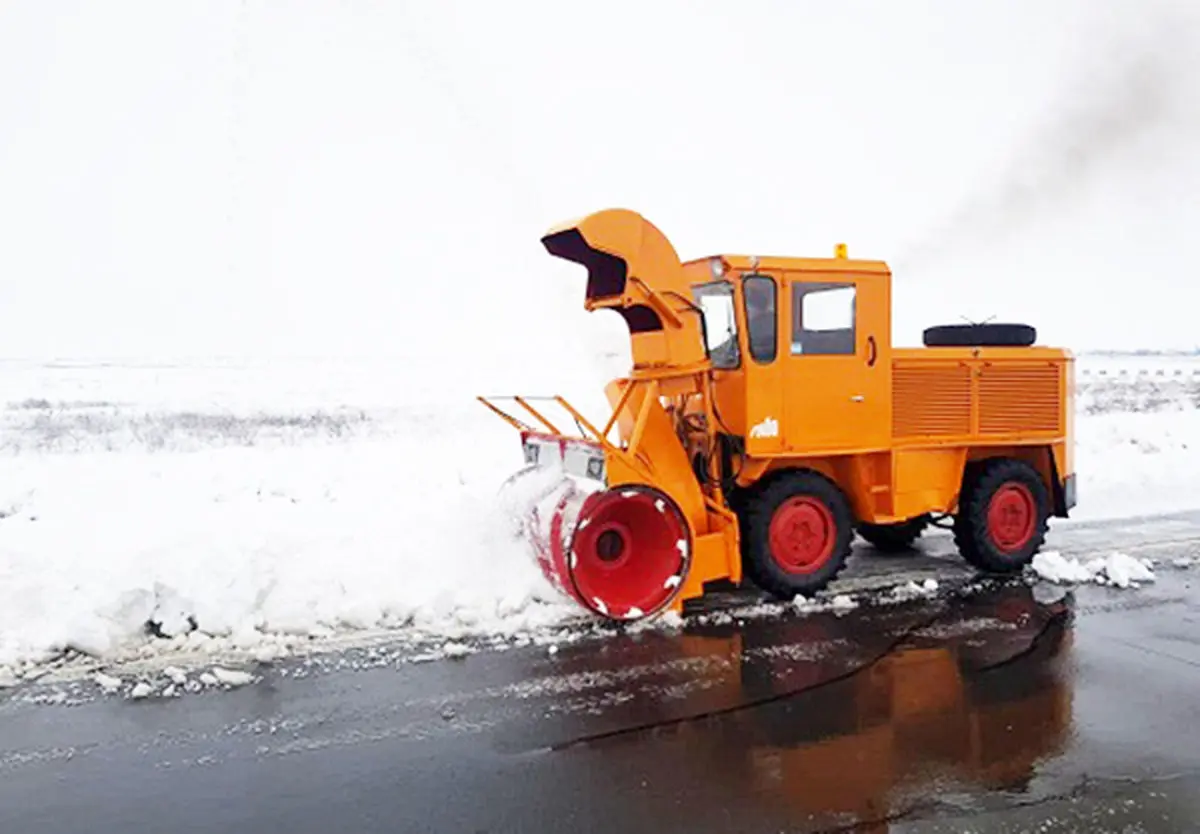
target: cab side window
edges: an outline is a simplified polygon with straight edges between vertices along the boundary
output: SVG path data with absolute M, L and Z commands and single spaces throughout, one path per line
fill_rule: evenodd
M 768 363 L 775 360 L 777 352 L 778 329 L 777 292 L 775 281 L 771 277 L 760 275 L 751 275 L 743 279 L 743 292 L 746 318 L 748 327 L 748 348 L 753 359 L 760 363 Z
M 851 283 L 826 282 L 822 283 L 796 283 L 792 285 L 792 341 L 791 354 L 796 355 L 854 355 L 856 351 L 856 286 Z

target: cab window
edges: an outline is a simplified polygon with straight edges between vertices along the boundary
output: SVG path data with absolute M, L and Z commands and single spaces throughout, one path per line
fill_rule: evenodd
M 743 278 L 743 289 L 745 312 L 748 329 L 748 350 L 753 359 L 760 363 L 768 363 L 775 360 L 777 352 L 777 343 L 778 321 L 776 298 L 777 294 L 775 281 L 767 275 L 751 275 Z
M 797 283 L 792 285 L 792 355 L 854 355 L 856 351 L 856 286 L 851 283 Z
M 722 281 L 692 287 L 693 294 L 703 315 L 704 335 L 707 352 L 715 368 L 730 369 L 738 367 L 740 363 L 740 353 L 738 345 L 738 333 L 735 313 L 733 285 Z

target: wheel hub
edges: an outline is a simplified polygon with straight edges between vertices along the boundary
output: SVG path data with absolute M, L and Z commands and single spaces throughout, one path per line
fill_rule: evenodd
M 1034 534 L 1036 511 L 1033 495 L 1027 487 L 1018 483 L 1008 483 L 1001 487 L 992 498 L 989 505 L 987 519 L 989 533 L 997 548 L 1006 553 L 1011 553 L 1019 550 L 1027 544 Z
M 832 514 L 821 500 L 807 496 L 797 496 L 787 500 L 776 511 L 770 525 L 769 534 L 771 553 L 778 566 L 789 573 L 812 573 L 821 567 L 832 555 L 837 531 Z

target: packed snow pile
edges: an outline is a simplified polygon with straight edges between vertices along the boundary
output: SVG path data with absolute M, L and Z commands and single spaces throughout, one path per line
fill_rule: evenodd
M 1068 557 L 1056 551 L 1043 551 L 1034 557 L 1032 569 L 1038 576 L 1048 581 L 1061 584 L 1081 584 L 1094 583 L 1122 588 L 1137 587 L 1141 584 L 1156 581 L 1152 563 L 1147 559 L 1137 559 L 1121 552 L 1115 552 L 1106 556 L 1090 558 L 1085 563 L 1074 557 Z
M 474 394 L 508 386 L 477 371 L 450 377 L 413 360 L 386 362 L 153 367 L 0 364 L 8 405 L 0 408 L 0 687 L 70 648 L 109 661 L 155 652 L 217 654 L 232 647 L 269 658 L 335 635 L 379 629 L 402 629 L 450 646 L 469 637 L 559 632 L 583 616 L 547 585 L 497 500 L 497 488 L 523 463 L 516 432 L 472 400 Z M 1200 507 L 1200 413 L 1184 398 L 1176 406 L 1138 414 L 1098 408 L 1077 417 L 1080 519 Z M 1057 581 L 1102 581 L 1120 585 L 1149 581 L 1145 564 L 1127 558 L 1081 563 L 1045 554 L 1037 570 Z M 606 415 L 602 382 L 624 369 L 618 360 L 590 374 L 553 375 L 576 386 L 565 392 L 590 415 Z M 1111 396 L 1111 378 L 1093 401 Z
M 1200 508 L 1200 480 L 1193 474 L 1200 470 L 1200 357 L 1159 357 L 1095 358 L 1083 357 L 1077 363 L 1076 463 L 1079 503 L 1071 516 L 1083 520 L 1173 512 Z

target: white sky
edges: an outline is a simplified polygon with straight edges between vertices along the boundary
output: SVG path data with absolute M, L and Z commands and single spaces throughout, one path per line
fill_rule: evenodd
M 993 316 L 1036 324 L 1045 340 L 1078 348 L 1194 347 L 1200 279 L 1188 233 L 1200 227 L 1200 17 L 1187 2 L 1060 0 L 1053 2 L 858 2 L 629 0 L 577 6 L 558 2 L 122 1 L 8 0 L 0 4 L 0 356 L 132 356 L 410 353 L 427 347 L 459 359 L 511 336 L 536 352 L 570 338 L 623 338 L 617 320 L 595 323 L 581 310 L 583 275 L 544 254 L 537 239 L 550 223 L 615 204 L 637 209 L 663 228 L 685 258 L 717 252 L 824 255 L 845 240 L 853 254 L 889 260 L 895 271 L 895 338 L 914 345 L 927 324 Z

